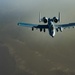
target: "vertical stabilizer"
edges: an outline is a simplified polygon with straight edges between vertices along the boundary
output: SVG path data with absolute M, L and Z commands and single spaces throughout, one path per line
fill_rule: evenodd
M 59 22 L 61 22 L 61 20 L 60 11 L 58 14 Z
M 39 22 L 41 22 L 41 13 L 39 11 Z

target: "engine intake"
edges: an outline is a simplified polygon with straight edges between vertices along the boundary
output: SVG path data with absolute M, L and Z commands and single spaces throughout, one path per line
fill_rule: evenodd
M 57 23 L 59 21 L 57 17 L 53 17 L 53 22 Z
M 43 17 L 42 21 L 45 23 L 49 22 L 48 21 L 48 18 L 47 17 Z

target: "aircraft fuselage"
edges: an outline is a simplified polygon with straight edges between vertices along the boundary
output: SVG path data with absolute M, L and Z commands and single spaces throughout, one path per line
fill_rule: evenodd
M 49 33 L 53 38 L 55 35 L 55 28 L 54 24 L 49 17 L 48 21 L 48 25 L 49 29 L 48 27 Z

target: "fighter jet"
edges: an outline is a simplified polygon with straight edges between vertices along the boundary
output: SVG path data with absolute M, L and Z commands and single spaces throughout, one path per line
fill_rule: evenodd
M 32 31 L 35 29 L 33 28 L 40 29 L 40 32 L 42 32 L 42 30 L 45 32 L 47 28 L 49 32 L 49 34 L 52 38 L 53 37 L 55 36 L 56 30 L 58 33 L 58 31 L 62 32 L 64 30 L 62 29 L 73 27 L 74 29 L 75 23 L 71 23 L 65 24 L 56 25 L 54 24 L 60 22 L 60 13 L 59 11 L 58 17 L 49 18 L 45 17 L 41 18 L 41 13 L 39 13 L 39 22 L 41 22 L 45 23 L 45 25 L 43 24 L 44 25 L 40 24 L 33 24 L 20 22 L 18 24 L 19 26 L 23 26 L 32 28 Z

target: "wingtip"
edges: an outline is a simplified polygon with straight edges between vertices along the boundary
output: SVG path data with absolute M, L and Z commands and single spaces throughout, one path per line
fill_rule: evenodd
M 16 24 L 19 25 L 19 23 Z

